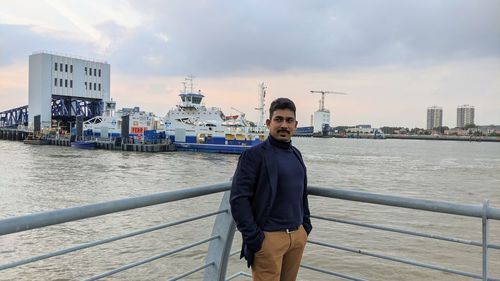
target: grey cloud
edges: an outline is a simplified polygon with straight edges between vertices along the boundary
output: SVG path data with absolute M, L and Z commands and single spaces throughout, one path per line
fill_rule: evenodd
M 168 61 L 162 69 L 152 69 L 164 73 L 199 73 L 206 75 L 233 73 L 264 69 L 274 71 L 293 69 L 327 69 L 357 66 L 403 63 L 408 64 L 430 63 L 457 58 L 496 56 L 500 55 L 500 1 L 453 1 L 444 1 L 207 1 L 174 1 L 164 2 L 148 1 L 134 2 L 135 7 L 145 15 L 154 18 L 154 26 L 149 27 L 152 31 L 165 33 L 171 39 L 167 44 L 146 34 L 137 34 L 134 43 L 142 46 L 123 46 L 138 57 L 142 54 L 163 55 Z
M 437 0 L 411 1 L 359 1 L 232 1 L 228 0 L 212 1 L 146 1 L 133 1 L 131 5 L 146 18 L 143 25 L 131 31 L 112 23 L 102 24 L 97 28 L 113 42 L 103 57 L 112 64 L 114 69 L 135 74 L 147 74 L 184 75 L 190 73 L 206 76 L 244 73 L 254 71 L 284 71 L 292 69 L 315 69 L 320 70 L 390 64 L 431 64 L 458 58 L 499 57 L 500 50 L 500 1 Z M 84 56 L 92 56 L 93 46 L 75 46 L 71 43 L 44 38 L 21 28 L 20 36 L 16 36 L 12 29 L 0 26 L 2 48 L 17 54 L 22 50 L 55 49 Z M 167 43 L 156 35 L 163 34 L 169 38 Z M 157 58 L 162 61 L 157 64 L 151 64 L 151 58 Z M 5 42 L 11 40 L 22 41 L 13 43 Z M 8 59 L 1 56 L 0 63 Z
M 7 65 L 21 58 L 25 58 L 28 62 L 28 57 L 32 52 L 44 49 L 49 47 L 53 43 L 49 38 L 45 38 L 37 35 L 30 30 L 28 26 L 19 26 L 0 24 L 0 65 Z
M 7 65 L 18 60 L 24 60 L 28 62 L 29 55 L 35 52 L 42 51 L 47 51 L 53 53 L 58 53 L 70 55 L 74 55 L 88 57 L 93 57 L 94 52 L 90 51 L 96 48 L 90 44 L 83 44 L 81 41 L 75 42 L 71 40 L 56 36 L 34 32 L 31 26 L 23 25 L 10 25 L 0 24 L 0 65 Z

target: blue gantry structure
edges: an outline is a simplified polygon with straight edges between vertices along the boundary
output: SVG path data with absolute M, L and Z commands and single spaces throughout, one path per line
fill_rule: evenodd
M 52 96 L 51 105 L 51 110 L 52 120 L 58 120 L 67 121 L 73 119 L 77 116 L 83 116 L 84 119 L 89 119 L 103 114 L 104 104 L 102 100 L 97 99 L 75 98 L 60 96 Z M 20 125 L 24 126 L 28 126 L 29 109 L 28 105 L 22 106 L 0 112 L 0 127 L 15 128 Z
M 77 99 L 68 97 L 58 96 L 52 96 L 51 109 L 52 119 L 65 118 L 78 116 L 82 116 L 87 119 L 102 115 L 104 106 L 103 100 L 92 99 L 78 98 Z
M 19 107 L 0 112 L 0 127 L 16 127 L 19 125 L 27 125 L 28 123 L 28 105 L 27 105 Z

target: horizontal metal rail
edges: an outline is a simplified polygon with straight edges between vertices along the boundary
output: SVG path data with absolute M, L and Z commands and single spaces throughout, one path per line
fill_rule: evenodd
M 109 214 L 117 212 L 130 210 L 143 207 L 166 203 L 226 191 L 230 188 L 230 183 L 220 183 L 212 185 L 179 190 L 154 194 L 132 198 L 117 200 L 70 208 L 22 216 L 0 220 L 0 236 L 12 233 L 73 221 Z
M 374 257 L 382 259 L 389 260 L 406 264 L 445 272 L 459 275 L 473 278 L 478 279 L 482 279 L 482 275 L 456 270 L 450 269 L 438 266 L 427 264 L 405 259 L 383 255 L 349 247 L 340 246 L 323 242 L 312 240 L 308 240 L 308 243 L 314 244 L 327 247 L 346 251 Z M 499 281 L 496 279 L 491 279 L 491 278 L 487 280 Z
M 473 217 L 483 218 L 483 214 L 486 210 L 486 218 L 491 219 L 500 220 L 500 208 L 494 208 L 490 207 L 484 208 L 483 205 L 471 205 L 454 203 L 445 201 L 421 199 L 412 198 L 364 192 L 333 188 L 327 188 L 315 186 L 308 186 L 308 194 L 311 195 L 368 203 L 390 206 L 421 210 L 458 215 Z
M 433 239 L 457 243 L 482 247 L 482 243 L 475 241 L 462 239 L 458 238 L 441 236 L 439 235 L 429 234 L 407 230 L 377 225 L 368 224 L 352 221 L 333 218 L 323 217 L 324 216 L 311 215 L 311 219 L 312 218 L 334 222 L 353 225 L 362 227 L 375 229 L 392 232 L 400 233 L 415 236 Z M 500 245 L 493 244 L 489 244 L 488 248 L 496 249 L 500 249 Z
M 232 275 L 225 279 L 227 281 L 229 281 L 236 278 L 240 276 L 250 277 L 251 279 L 252 275 L 251 274 L 241 271 L 239 272 L 238 272 Z
M 92 281 L 96 280 L 115 274 L 129 269 L 143 264 L 148 263 L 161 258 L 177 253 L 196 246 L 203 244 L 216 239 L 221 238 L 218 236 L 213 236 L 206 239 L 201 240 L 197 242 L 186 245 L 170 251 L 156 255 L 146 259 L 132 263 L 126 265 L 110 271 L 105 272 L 87 279 L 83 279 L 86 281 Z
M 309 265 L 303 264 L 300 265 L 300 266 L 307 269 L 319 272 L 330 275 L 338 277 L 349 280 L 358 281 L 367 281 L 366 279 L 362 279 L 339 273 L 330 271 L 320 268 Z
M 10 263 L 2 265 L 0 265 L 0 271 L 11 268 L 31 263 L 42 260 L 80 250 L 93 247 L 100 245 L 135 236 L 162 229 L 181 224 L 201 219 L 225 212 L 229 210 L 222 210 L 220 211 L 212 212 L 207 214 L 173 222 L 155 226 L 147 229 L 137 231 L 122 235 L 116 236 L 101 240 L 82 244 L 50 253 L 44 254 Z
M 308 241 L 311 243 L 370 256 L 416 266 L 484 280 L 491 280 L 500 281 L 499 279 L 491 278 L 488 277 L 488 248 L 498 249 L 498 245 L 488 243 L 488 219 L 500 220 L 500 208 L 491 208 L 487 200 L 481 205 L 473 205 L 461 204 L 443 201 L 411 198 L 347 190 L 309 186 L 307 192 L 311 195 L 368 203 L 397 207 L 456 215 L 480 218 L 482 219 L 482 249 L 482 275 L 456 270 L 395 257 L 386 256 L 357 249 L 339 246 L 316 241 Z M 413 232 L 408 234 L 454 242 L 468 244 L 478 246 L 477 242 L 440 236 L 434 236 L 426 234 Z M 375 228 L 382 229 L 389 231 L 403 232 L 394 228 L 375 226 Z M 372 227 L 365 224 L 355 223 L 359 226 Z
M 200 266 L 194 269 L 182 274 L 169 279 L 167 280 L 170 281 L 174 281 L 179 280 L 183 278 L 199 271 L 215 264 L 215 262 L 210 262 L 210 263 Z

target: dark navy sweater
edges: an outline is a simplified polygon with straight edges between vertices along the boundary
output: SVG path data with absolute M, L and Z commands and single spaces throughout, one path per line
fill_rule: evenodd
M 291 148 L 291 142 L 286 143 L 277 141 L 271 136 L 269 136 L 269 141 L 276 149 L 276 157 L 278 165 L 278 180 L 277 193 L 271 210 L 268 218 L 263 228 L 264 231 L 279 231 L 289 229 L 295 229 L 303 223 L 303 217 L 304 213 L 303 206 L 304 180 L 305 172 L 298 157 Z

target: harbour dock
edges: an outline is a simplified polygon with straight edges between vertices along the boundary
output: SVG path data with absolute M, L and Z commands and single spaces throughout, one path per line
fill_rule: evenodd
M 96 139 L 96 149 L 124 151 L 149 152 L 167 152 L 176 150 L 175 145 L 168 139 L 158 143 L 144 143 L 124 142 L 120 139 L 115 140 L 103 139 Z M 25 141 L 32 132 L 16 129 L 0 128 L 0 140 Z M 71 146 L 72 141 L 70 137 L 45 137 L 40 137 L 46 141 L 42 144 L 60 146 Z

